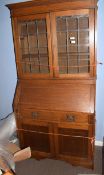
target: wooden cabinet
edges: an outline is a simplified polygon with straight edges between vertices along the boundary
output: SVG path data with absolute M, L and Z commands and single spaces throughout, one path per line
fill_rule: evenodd
M 40 159 L 45 157 L 64 160 L 74 165 L 79 165 L 92 168 L 94 161 L 95 115 L 95 97 L 96 75 L 96 18 L 96 0 L 85 0 L 87 1 L 79 0 L 57 0 L 43 0 L 39 1 L 37 0 L 28 2 L 7 5 L 11 11 L 13 31 L 18 79 L 18 81 L 13 105 L 16 116 L 18 134 L 21 147 L 31 146 L 33 157 Z

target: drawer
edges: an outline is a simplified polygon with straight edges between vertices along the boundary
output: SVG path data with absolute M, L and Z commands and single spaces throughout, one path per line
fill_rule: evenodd
M 94 116 L 95 115 L 86 113 L 70 112 L 64 112 L 56 111 L 52 111 L 38 110 L 40 111 L 33 109 L 24 109 L 20 111 L 20 117 L 28 119 L 39 120 L 44 120 L 50 122 L 58 122 L 62 123 L 60 122 L 76 123 L 80 123 L 93 124 L 94 122 Z
M 63 114 L 60 119 L 60 121 L 65 122 L 74 123 L 72 122 L 77 123 L 89 123 L 89 115 L 86 113 L 80 113 L 70 112 L 67 112 L 63 113 Z
M 55 114 L 57 113 L 53 111 L 42 111 L 44 110 L 39 111 L 34 109 L 28 109 L 30 110 L 27 109 L 25 110 L 21 110 L 20 115 L 20 117 L 27 119 L 38 120 L 42 120 L 47 121 L 51 122 L 49 121 L 58 122 L 60 120 L 59 115 Z

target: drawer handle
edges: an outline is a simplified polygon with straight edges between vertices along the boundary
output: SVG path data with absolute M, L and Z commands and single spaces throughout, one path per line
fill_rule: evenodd
M 66 115 L 68 123 L 69 122 L 75 122 L 75 116 L 71 115 Z
M 34 119 L 38 118 L 38 112 L 32 112 L 32 118 Z

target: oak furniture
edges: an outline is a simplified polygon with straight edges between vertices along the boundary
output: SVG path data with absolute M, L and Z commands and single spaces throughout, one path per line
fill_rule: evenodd
M 45 158 L 50 158 L 63 160 L 67 161 L 73 165 L 82 166 L 93 168 L 94 162 L 94 149 L 95 127 L 95 98 L 96 76 L 96 4 L 97 4 L 96 0 L 36 0 L 32 1 L 7 5 L 11 12 L 16 60 L 18 79 L 16 91 L 13 105 L 16 116 L 17 127 L 18 135 L 21 147 L 22 148 L 30 146 L 32 150 L 32 156 L 38 159 Z

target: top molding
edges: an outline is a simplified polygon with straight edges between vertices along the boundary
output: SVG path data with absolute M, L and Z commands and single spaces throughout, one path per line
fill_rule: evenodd
M 15 17 L 28 15 L 30 14 L 43 13 L 57 11 L 61 10 L 76 9 L 83 9 L 81 8 L 87 9 L 96 8 L 97 6 L 97 0 L 35 0 L 31 1 L 24 2 L 18 3 L 5 5 L 10 9 L 11 13 L 11 15 Z

